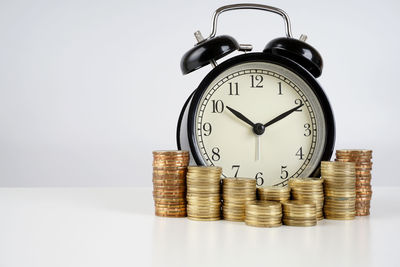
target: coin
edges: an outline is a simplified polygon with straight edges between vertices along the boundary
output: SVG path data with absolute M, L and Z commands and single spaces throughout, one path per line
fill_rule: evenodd
M 326 219 L 348 219 L 352 218 L 355 211 L 356 183 L 356 165 L 354 162 L 342 161 L 323 161 L 321 164 L 321 176 L 324 180 L 324 202 L 323 211 Z
M 185 203 L 171 204 L 163 204 L 155 203 L 155 206 L 161 208 L 179 208 L 186 209 L 186 207 Z
M 303 220 L 291 219 L 283 218 L 283 224 L 287 225 L 288 226 L 299 226 L 303 227 L 310 226 L 315 226 L 317 224 L 317 220 Z
M 186 184 L 184 180 L 161 180 L 153 179 L 153 186 L 184 186 L 186 189 Z
M 225 220 L 236 221 L 244 221 L 245 217 L 245 205 L 248 201 L 252 201 L 256 200 L 256 179 L 244 178 L 229 177 L 222 179 L 222 192 L 223 206 L 222 204 L 223 217 Z
M 316 212 L 317 220 L 323 220 L 323 212 L 322 212 L 324 201 L 324 197 L 323 184 L 324 180 L 319 178 L 309 178 L 291 178 L 288 183 L 291 190 L 293 200 L 298 200 L 311 201 L 315 203 L 316 207 Z
M 222 168 L 215 166 L 188 166 L 186 186 L 187 184 L 187 192 L 186 196 L 187 200 L 187 206 L 188 218 L 194 220 L 219 220 L 221 215 L 221 198 L 220 193 Z
M 317 224 L 317 217 L 316 206 L 315 202 L 311 201 L 299 200 L 290 200 L 282 202 L 283 210 L 283 224 L 291 226 L 312 226 Z
M 244 222 L 245 220 L 246 225 L 260 227 L 278 227 L 282 225 L 281 221 L 282 215 L 282 205 L 278 202 L 272 201 L 259 200 L 255 201 L 250 201 L 246 203 L 245 210 L 245 217 Z
M 290 187 L 266 186 L 268 187 L 261 187 L 257 188 L 257 193 L 260 200 L 282 201 L 289 200 L 290 198 L 290 194 L 291 190 Z
M 211 217 L 201 218 L 203 217 L 199 217 L 189 216 L 188 214 L 188 219 L 196 221 L 216 221 L 221 219 L 221 217 L 219 216 Z
M 356 206 L 356 216 L 362 216 L 369 215 L 369 209 L 370 205 L 365 204 L 371 200 L 372 193 L 371 178 L 372 178 L 371 173 L 373 162 L 371 161 L 372 157 L 372 150 L 360 149 L 354 149 L 350 150 L 336 150 L 336 160 L 341 161 L 354 162 L 356 166 Z
M 155 213 L 157 216 L 170 217 L 182 217 L 186 216 L 186 178 L 187 166 L 189 162 L 189 151 L 169 150 L 163 151 L 153 151 L 153 179 L 152 177 L 153 185 L 153 196 L 155 207 Z

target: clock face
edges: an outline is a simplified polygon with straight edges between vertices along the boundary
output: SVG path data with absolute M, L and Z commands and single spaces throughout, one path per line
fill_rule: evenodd
M 193 130 L 196 154 L 203 165 L 222 166 L 224 177 L 243 177 L 256 178 L 258 186 L 286 186 L 290 177 L 309 177 L 318 166 L 325 148 L 326 138 L 326 123 L 321 105 L 313 91 L 308 84 L 295 73 L 279 65 L 266 62 L 250 62 L 236 65 L 225 70 L 209 83 L 201 96 L 195 109 Z

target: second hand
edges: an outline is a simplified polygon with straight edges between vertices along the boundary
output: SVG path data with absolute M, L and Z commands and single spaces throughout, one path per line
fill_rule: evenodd
M 260 160 L 260 156 L 261 142 L 260 144 L 261 140 L 261 136 L 259 135 L 257 135 L 256 138 L 256 154 L 255 152 L 256 156 L 255 154 L 256 161 Z

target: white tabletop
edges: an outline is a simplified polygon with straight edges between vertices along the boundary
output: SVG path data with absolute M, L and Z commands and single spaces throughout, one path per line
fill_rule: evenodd
M 399 266 L 400 218 L 400 188 L 374 188 L 371 217 L 358 217 L 352 221 L 342 221 L 324 220 L 314 227 L 299 227 L 259 228 L 247 226 L 243 223 L 223 221 L 209 222 L 192 221 L 185 218 L 162 218 L 154 216 L 151 188 L 29 188 L 23 189 L 1 188 L 0 193 L 0 267 L 16 266 L 20 267 L 105 266 L 109 267 L 120 266 L 203 266 L 333 266 L 337 267 L 352 266 Z

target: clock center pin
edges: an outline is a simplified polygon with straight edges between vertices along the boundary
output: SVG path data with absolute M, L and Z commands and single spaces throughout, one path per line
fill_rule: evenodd
M 256 123 L 253 128 L 253 132 L 257 135 L 262 135 L 265 131 L 265 127 L 264 125 L 260 123 Z

